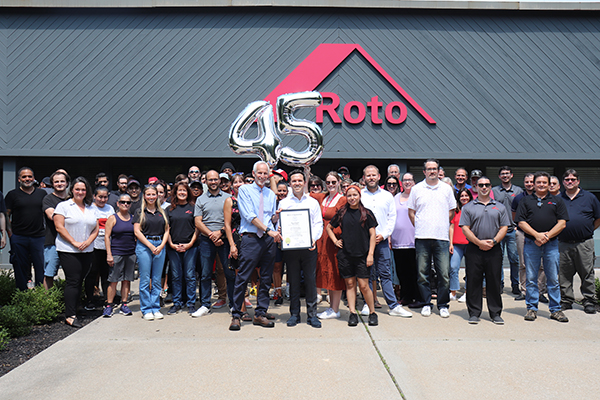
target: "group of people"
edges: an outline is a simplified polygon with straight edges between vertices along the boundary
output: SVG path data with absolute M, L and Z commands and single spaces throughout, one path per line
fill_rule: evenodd
M 512 168 L 503 165 L 498 172 L 502 184 L 492 188 L 490 179 L 477 170 L 457 169 L 454 182 L 445 175 L 437 160 L 429 159 L 424 164 L 425 179 L 417 183 L 412 172 L 401 174 L 399 165 L 389 165 L 385 181 L 375 165 L 366 166 L 358 183 L 352 180 L 347 167 L 327 173 L 324 182 L 307 167 L 287 172 L 259 160 L 249 174 L 238 173 L 230 162 L 219 170 L 202 171 L 196 165 L 177 177 L 172 185 L 152 176 L 143 187 L 135 177 L 119 175 L 116 192 L 110 192 L 108 177 L 102 172 L 96 176 L 94 189 L 83 176 L 72 180 L 65 170 L 58 170 L 49 177 L 50 188 L 36 188 L 33 170 L 25 166 L 18 171 L 19 187 L 0 197 L 1 247 L 9 236 L 16 286 L 22 291 L 38 283 L 50 289 L 61 265 L 65 274 L 65 323 L 78 328 L 77 310 L 82 288 L 86 291 L 87 309 L 95 308 L 94 295 L 100 286 L 104 295 L 103 315 L 110 318 L 116 310 L 117 285 L 121 284 L 120 314 L 133 315 L 128 305 L 130 286 L 139 267 L 139 303 L 143 320 L 163 319 L 161 298 L 169 291 L 174 302 L 167 314 L 177 314 L 185 309 L 193 318 L 209 315 L 212 309 L 228 306 L 232 315 L 229 330 L 240 330 L 244 320 L 263 327 L 274 327 L 274 316 L 268 312 L 272 294 L 276 306 L 283 303 L 282 280 L 285 268 L 289 290 L 290 328 L 302 322 L 300 298 L 305 295 L 307 324 L 320 329 L 322 320 L 341 318 L 340 305 L 344 297 L 350 312 L 348 326 L 357 326 L 359 311 L 372 327 L 378 324 L 376 289 L 380 287 L 390 316 L 412 317 L 413 313 L 405 308 L 420 308 L 421 316 L 430 317 L 435 297 L 440 317 L 448 318 L 450 300 L 466 301 L 471 325 L 479 322 L 485 296 L 491 321 L 502 325 L 503 253 L 508 253 L 512 293 L 527 304 L 526 321 L 536 320 L 539 302 L 548 301 L 552 319 L 568 323 L 564 310 L 573 308 L 573 276 L 579 273 L 585 313 L 595 313 L 593 232 L 600 224 L 600 203 L 595 196 L 579 187 L 579 175 L 572 168 L 563 174 L 563 193 L 546 172 L 525 175 L 524 190 L 512 183 Z M 285 250 L 279 218 L 283 210 L 308 210 L 310 221 L 310 247 Z M 466 292 L 460 299 L 459 269 L 464 256 L 466 265 Z M 249 316 L 248 282 L 257 288 L 254 315 Z M 329 305 L 321 314 L 316 311 L 325 288 Z M 213 275 L 218 289 L 218 300 L 211 304 Z M 365 305 L 357 309 L 357 285 Z

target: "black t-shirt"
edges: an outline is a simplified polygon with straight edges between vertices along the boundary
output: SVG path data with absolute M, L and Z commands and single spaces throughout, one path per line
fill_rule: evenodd
M 535 193 L 523 197 L 519 204 L 516 212 L 515 221 L 517 223 L 523 221 L 528 223 L 536 232 L 548 232 L 555 226 L 558 220 L 569 220 L 567 209 L 562 199 L 559 197 L 554 196 L 549 193 L 543 199 L 539 200 L 536 194 Z M 531 239 L 535 238 L 525 233 L 525 236 Z
M 353 257 L 362 257 L 368 255 L 370 238 L 369 231 L 370 228 L 374 228 L 378 225 L 376 219 L 371 211 L 367 209 L 367 217 L 364 228 L 360 222 L 361 213 L 359 209 L 354 209 L 348 208 L 341 222 L 339 216 L 339 211 L 330 222 L 331 226 L 335 228 L 341 225 L 342 232 L 341 237 L 343 244 L 343 249 L 345 253 Z
M 195 231 L 194 206 L 188 204 L 183 205 L 178 205 L 172 211 L 170 205 L 167 209 L 167 215 L 169 220 L 171 240 L 175 244 L 188 244 L 192 239 Z
M 141 209 L 141 197 L 138 201 L 132 202 L 131 206 L 129 211 L 131 215 L 135 215 L 137 212 L 137 211 Z M 115 208 L 115 210 L 118 210 L 118 208 Z
M 45 233 L 45 239 L 44 246 L 48 246 L 55 245 L 55 242 L 57 234 L 55 226 L 53 220 L 48 218 L 45 211 L 50 208 L 55 209 L 58 204 L 64 200 L 55 195 L 51 193 L 45 196 L 43 200 L 42 211 L 43 209 L 46 226 Z
M 580 189 L 579 193 L 571 200 L 566 193 L 562 193 L 561 197 L 565 203 L 569 216 L 570 220 L 566 225 L 565 229 L 559 234 L 559 241 L 582 241 L 593 237 L 594 233 L 594 221 L 600 218 L 600 201 L 590 192 Z
M 141 232 L 146 236 L 160 236 L 164 235 L 165 231 L 165 221 L 161 213 L 157 210 L 154 214 L 150 212 L 146 209 L 145 214 L 144 222 L 140 228 Z M 139 223 L 140 218 L 141 214 L 141 209 L 137 210 L 133 218 L 133 223 Z
M 7 192 L 6 198 L 6 208 L 11 211 L 11 224 L 13 233 L 19 235 L 33 237 L 43 237 L 45 234 L 44 217 L 42 209 L 43 198 L 48 194 L 44 190 L 37 188 L 29 195 L 19 188 Z

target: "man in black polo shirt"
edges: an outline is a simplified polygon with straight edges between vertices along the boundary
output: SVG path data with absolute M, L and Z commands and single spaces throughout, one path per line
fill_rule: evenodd
M 482 309 L 483 296 L 482 285 L 485 274 L 486 280 L 487 304 L 490 317 L 494 323 L 499 325 L 504 324 L 501 314 L 502 310 L 501 287 L 502 249 L 500 244 L 507 232 L 508 227 L 511 223 L 506 209 L 503 204 L 490 198 L 491 182 L 487 177 L 483 176 L 477 181 L 478 197 L 463 207 L 459 224 L 465 236 L 469 242 L 466 249 L 467 303 L 470 324 L 478 324 Z
M 580 179 L 577 171 L 570 169 L 563 174 L 563 183 L 565 190 L 561 195 L 569 214 L 569 222 L 559 236 L 560 266 L 559 273 L 559 280 L 561 292 L 561 302 L 562 310 L 572 309 L 572 305 L 574 301 L 573 284 L 573 278 L 576 272 L 581 280 L 580 290 L 583 296 L 584 311 L 589 314 L 596 314 L 594 262 L 594 246 L 593 233 L 600 225 L 600 201 L 591 193 L 579 188 Z
M 534 193 L 524 197 L 520 202 L 516 214 L 515 222 L 525 235 L 524 251 L 527 275 L 526 294 L 526 303 L 528 311 L 525 316 L 525 320 L 534 321 L 537 317 L 539 294 L 537 282 L 540 263 L 543 257 L 543 266 L 546 276 L 551 318 L 561 322 L 568 322 L 568 319 L 561 310 L 560 301 L 560 290 L 558 282 L 559 253 L 557 237 L 564 228 L 569 218 L 567 210 L 564 203 L 560 197 L 556 197 L 549 193 L 549 174 L 545 172 L 535 172 L 534 177 Z
M 35 274 L 35 284 L 42 285 L 44 275 L 44 242 L 45 236 L 44 215 L 42 209 L 43 200 L 47 193 L 42 189 L 35 188 L 34 183 L 35 179 L 32 169 L 25 166 L 18 171 L 19 188 L 8 191 L 5 201 L 10 224 L 9 232 L 12 254 L 11 261 L 13 265 L 16 285 L 19 290 L 27 290 L 27 283 L 31 275 L 31 264 L 33 263 Z

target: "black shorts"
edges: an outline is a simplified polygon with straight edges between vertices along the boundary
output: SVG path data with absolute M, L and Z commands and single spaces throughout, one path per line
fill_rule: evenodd
M 370 278 L 370 267 L 367 267 L 366 262 L 367 256 L 355 257 L 348 255 L 345 251 L 340 249 L 337 254 L 338 268 L 341 278 L 345 279 L 354 277 L 367 279 Z

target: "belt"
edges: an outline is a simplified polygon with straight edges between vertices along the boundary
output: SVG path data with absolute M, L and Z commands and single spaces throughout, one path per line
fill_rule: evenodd
M 257 233 L 249 232 L 245 232 L 240 235 L 243 236 L 252 237 L 260 239 L 264 238 L 269 235 L 263 234 L 262 238 L 261 236 L 260 238 Z
M 592 237 L 588 237 L 588 238 L 580 240 L 576 240 L 566 241 L 560 240 L 561 243 L 574 244 L 582 243 L 588 240 L 592 239 Z
M 162 240 L 162 235 L 160 236 L 147 236 L 149 235 L 145 236 L 147 239 L 152 240 Z

